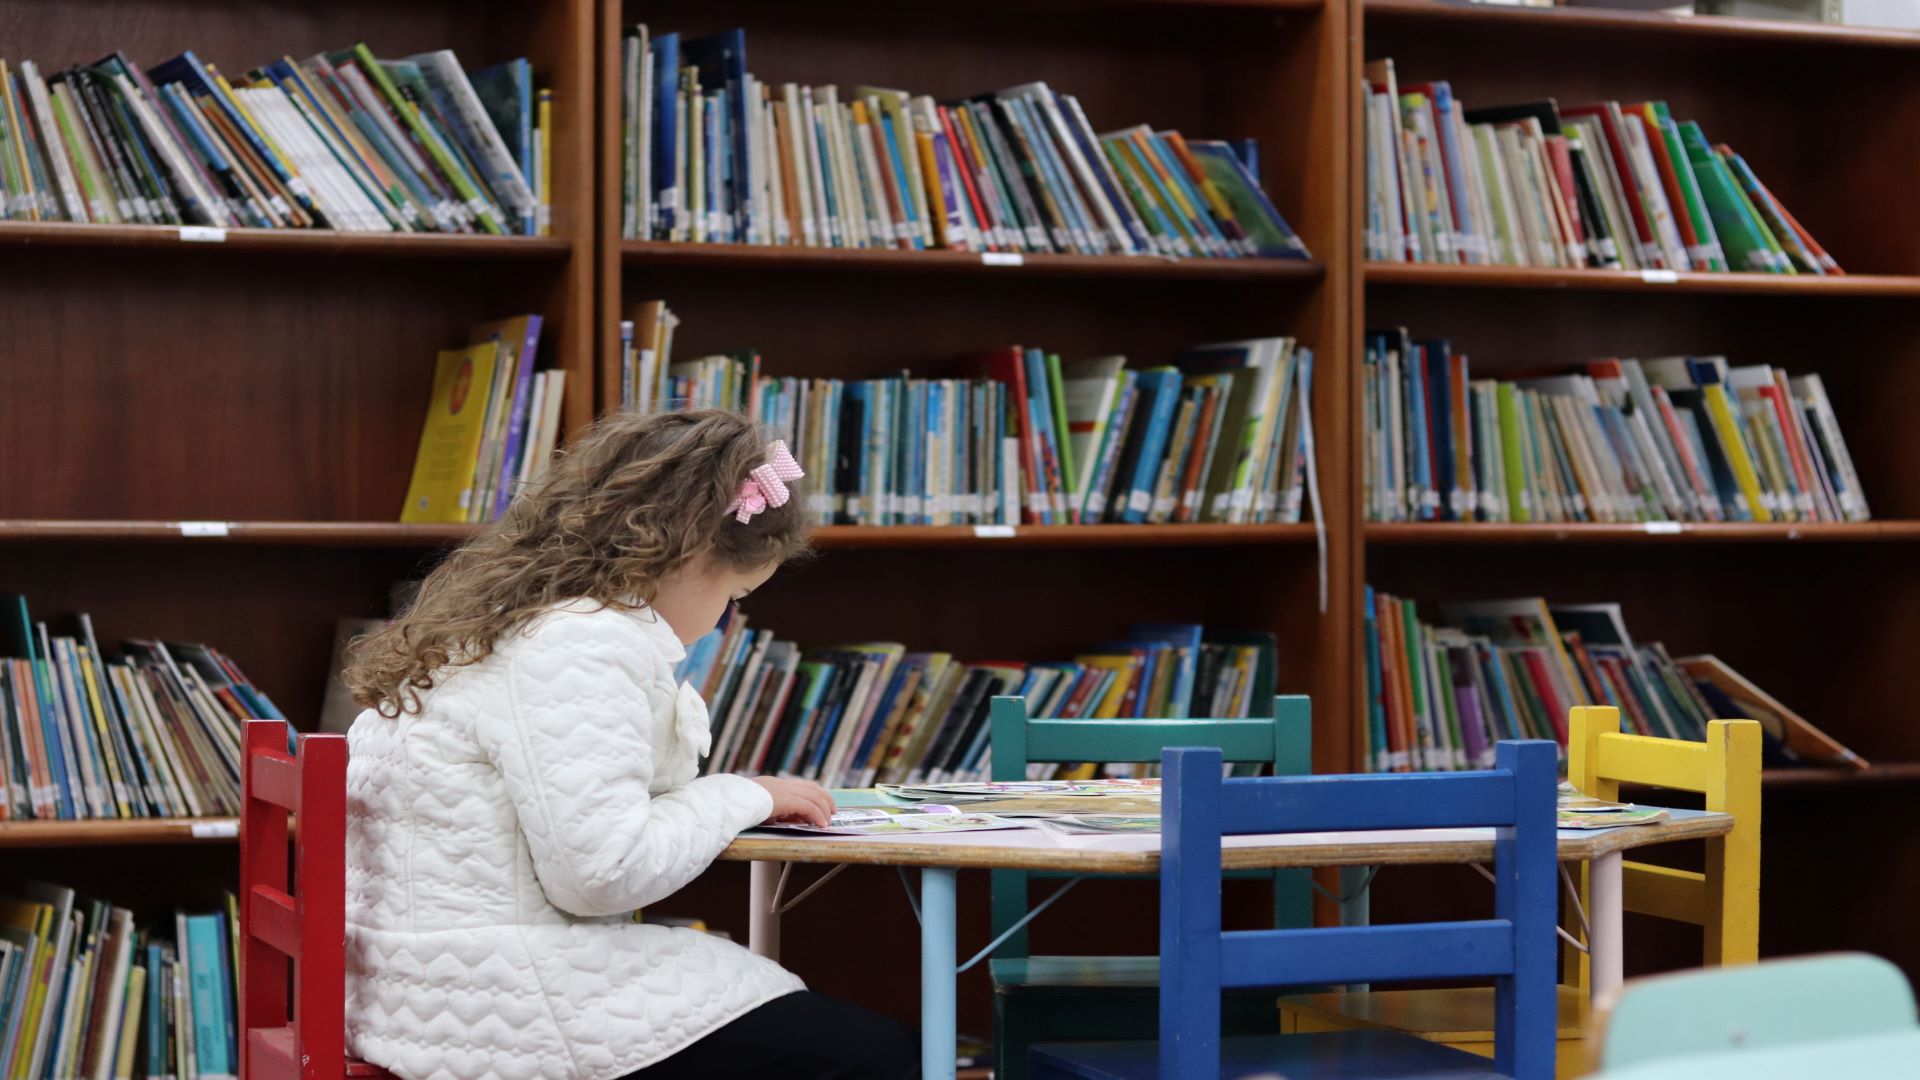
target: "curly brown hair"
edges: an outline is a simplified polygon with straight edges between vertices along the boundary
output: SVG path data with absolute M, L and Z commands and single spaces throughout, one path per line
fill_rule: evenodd
M 707 552 L 735 570 L 753 570 L 805 554 L 809 529 L 804 492 L 790 484 L 791 500 L 740 523 L 726 510 L 751 471 L 767 460 L 767 437 L 755 424 L 737 414 L 713 409 L 645 415 L 617 414 L 601 420 L 558 459 L 536 485 L 514 501 L 504 516 L 447 557 L 424 580 L 410 609 L 379 632 L 361 639 L 351 649 L 344 679 L 356 702 L 390 717 L 419 710 L 421 696 L 445 670 L 484 660 L 503 634 L 556 603 L 581 598 L 617 608 L 651 603 L 661 579 Z

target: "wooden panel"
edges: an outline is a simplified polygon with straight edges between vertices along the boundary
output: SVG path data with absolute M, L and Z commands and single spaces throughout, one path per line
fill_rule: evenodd
M 1879 48 L 1920 49 L 1920 35 L 1911 31 L 1782 20 L 1717 17 L 1675 16 L 1656 11 L 1613 10 L 1593 7 L 1528 8 L 1465 4 L 1447 0 L 1367 0 L 1364 6 L 1369 26 L 1406 25 L 1455 33 L 1492 30 L 1528 34 L 1535 43 L 1564 47 L 1586 41 L 1599 34 L 1614 34 L 1637 41 L 1661 40 L 1663 36 L 1686 38 L 1749 39 L 1790 44 L 1798 50 Z

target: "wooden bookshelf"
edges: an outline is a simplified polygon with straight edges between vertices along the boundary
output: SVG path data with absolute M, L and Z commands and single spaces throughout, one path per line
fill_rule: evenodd
M 1784 543 L 1836 544 L 1861 543 L 1907 543 L 1920 541 L 1920 522 L 1888 521 L 1884 522 L 1790 524 L 1713 523 L 1569 524 L 1368 523 L 1363 531 L 1367 544 L 1386 546 L 1423 546 L 1541 544 L 1697 544 Z
M 1746 295 L 1776 297 L 1883 297 L 1906 298 L 1920 296 L 1920 277 L 1888 274 L 1851 274 L 1835 277 L 1770 274 L 1534 268 L 1370 262 L 1365 265 L 1365 279 L 1369 286 L 1413 286 L 1426 288 L 1575 290 Z
M 566 259 L 573 250 L 568 240 L 558 237 L 499 237 L 483 235 L 364 233 L 298 229 L 213 228 L 198 226 L 108 225 L 58 222 L 0 222 L 0 246 L 37 249 L 156 249 L 183 254 L 197 253 L 248 252 L 278 255 L 317 254 L 340 257 L 448 259 Z
M 1817 837 L 1844 831 L 1848 856 L 1870 865 L 1879 851 L 1897 860 L 1920 843 L 1910 815 L 1889 811 L 1920 760 L 1920 728 L 1911 722 L 1910 655 L 1920 640 L 1920 571 L 1907 544 L 1920 537 L 1920 433 L 1906 404 L 1920 387 L 1920 339 L 1910 298 L 1920 294 L 1920 251 L 1906 240 L 1920 227 L 1920 211 L 1903 193 L 1920 151 L 1911 126 L 1876 138 L 1832 139 L 1832 116 L 1870 106 L 1905 125 L 1920 119 L 1920 34 L 1859 28 L 1571 8 L 1540 10 L 1428 0 L 1352 0 L 1352 65 L 1391 56 L 1402 86 L 1444 78 L 1468 108 L 1555 98 L 1563 107 L 1593 101 L 1659 99 L 1741 153 L 1848 272 L 1840 277 L 1559 270 L 1350 261 L 1349 408 L 1362 411 L 1364 336 L 1368 328 L 1406 326 L 1419 338 L 1444 338 L 1469 357 L 1475 379 L 1604 356 L 1720 355 L 1823 375 L 1877 519 L 1857 524 L 1522 525 L 1358 523 L 1353 530 L 1358 581 L 1422 603 L 1531 595 L 1566 602 L 1618 601 L 1637 642 L 1661 641 L 1674 656 L 1713 653 L 1875 764 L 1871 770 L 1815 768 L 1769 770 L 1763 956 L 1848 945 L 1881 952 L 1920 974 L 1920 935 L 1886 900 L 1850 902 L 1841 924 L 1825 887 L 1841 864 Z M 1363 251 L 1362 95 L 1355 91 L 1348 116 L 1354 251 Z M 1358 420 L 1344 461 L 1359 470 L 1366 452 Z M 1796 80 L 1752 80 L 1751 71 L 1793 68 Z
M 620 258 L 626 266 L 664 269 L 694 267 L 780 274 L 814 270 L 853 273 L 979 274 L 985 276 L 1123 278 L 1175 281 L 1315 281 L 1324 276 L 1325 266 L 1319 260 L 1175 258 L 1151 255 L 1125 256 L 1094 256 L 1063 254 L 1010 254 L 949 251 L 849 250 L 760 245 L 678 243 L 628 240 L 620 243 Z
M 0 848 L 62 848 L 192 844 L 232 844 L 238 840 L 238 818 L 157 818 L 116 821 L 0 821 Z

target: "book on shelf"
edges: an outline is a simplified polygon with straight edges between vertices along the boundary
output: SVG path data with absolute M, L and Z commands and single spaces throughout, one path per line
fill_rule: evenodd
M 1272 634 L 1209 632 L 1198 626 L 1138 625 L 1125 640 L 1108 642 L 1063 661 L 965 661 L 943 651 L 910 651 L 904 644 L 884 642 L 806 649 L 736 615 L 725 630 L 712 632 L 690 648 L 677 676 L 701 692 L 710 709 L 713 740 L 706 771 L 801 776 L 838 788 L 983 780 L 989 775 L 989 707 L 994 696 L 1017 695 L 1027 698 L 1032 716 L 1043 718 L 1248 717 L 1269 709 L 1276 680 L 1277 647 Z M 1034 779 L 1053 776 L 1056 766 L 1035 766 Z
M 188 51 L 146 70 L 118 50 L 96 62 L 46 74 L 30 59 L 0 70 L 0 220 L 266 228 L 325 228 L 355 232 L 424 232 L 544 235 L 550 232 L 550 193 L 539 151 L 552 130 L 544 89 L 536 94 L 526 59 L 513 60 L 469 74 L 452 51 L 440 50 L 389 61 L 360 44 L 297 61 L 283 56 L 232 79 Z
M 1366 512 L 1369 521 L 1590 522 L 1862 522 L 1871 518 L 1861 482 L 1820 375 L 1796 376 L 1765 364 L 1733 366 L 1723 357 L 1610 358 L 1503 378 L 1471 378 L 1469 358 L 1446 339 L 1415 340 L 1404 327 L 1368 333 L 1363 364 Z
M 0 820 L 63 820 L 236 815 L 240 800 L 240 721 L 250 718 L 281 718 L 281 714 L 229 657 L 204 645 L 129 639 L 112 658 L 101 649 L 88 615 L 74 616 L 69 634 L 32 619 L 24 596 L 6 597 L 4 654 L 0 666 Z
M 474 326 L 467 346 L 440 351 L 436 360 L 428 411 L 400 521 L 407 523 L 474 523 L 492 520 L 504 512 L 516 492 L 542 476 L 558 439 L 565 388 L 564 370 L 536 368 L 542 321 L 539 315 L 524 315 Z
M 1366 257 L 1375 261 L 1530 267 L 1838 275 L 1843 270 L 1730 146 L 1710 142 L 1696 121 L 1675 119 L 1665 101 L 1603 102 L 1566 107 L 1551 99 L 1492 108 L 1467 109 L 1445 81 L 1403 83 L 1390 58 L 1369 62 L 1362 80 L 1366 187 L 1364 245 Z
M 1365 594 L 1366 749 L 1364 759 L 1374 771 L 1451 770 L 1490 767 L 1498 740 L 1540 738 L 1566 745 L 1568 709 L 1603 704 L 1619 708 L 1624 732 L 1700 742 L 1714 719 L 1754 719 L 1762 724 L 1768 762 L 1866 766 L 1858 757 L 1711 655 L 1675 660 L 1661 642 L 1635 642 L 1618 604 L 1553 605 L 1540 598 L 1440 604 L 1438 622 L 1422 621 L 1413 601 L 1368 588 Z
M 745 31 L 736 29 L 701 37 L 654 32 L 644 24 L 632 27 L 622 39 L 622 237 L 632 239 L 864 249 L 1036 252 L 1234 258 L 1308 258 L 1308 251 L 1260 185 L 1253 141 L 1203 140 L 1143 125 L 1098 134 L 1078 99 L 1037 81 L 944 103 L 900 89 L 761 82 L 747 68 Z
M 71 889 L 35 882 L 0 896 L 0 1003 L 0 1053 L 11 1077 L 69 1077 L 81 1080 L 232 1080 L 238 1073 L 237 1012 L 237 904 L 231 893 L 223 907 L 207 913 L 177 912 L 170 926 L 137 927 L 131 910 L 81 896 Z
M 758 351 L 747 348 L 676 361 L 672 351 L 678 320 L 663 302 L 646 301 L 621 322 L 621 354 L 609 379 L 625 409 L 718 408 L 744 412 L 787 440 L 808 476 L 810 507 L 819 523 L 865 525 L 1290 523 L 1302 520 L 1311 457 L 1313 352 L 1290 338 L 1265 338 L 1195 347 L 1164 364 L 1135 370 L 1123 355 L 1071 361 L 1040 347 L 1011 345 L 955 359 L 956 378 L 811 379 L 767 374 Z

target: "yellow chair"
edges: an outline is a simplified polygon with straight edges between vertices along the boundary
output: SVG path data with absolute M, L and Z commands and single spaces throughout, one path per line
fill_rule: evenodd
M 1703 793 L 1705 809 L 1732 814 L 1736 826 L 1726 837 L 1707 840 L 1706 872 L 1690 872 L 1630 861 L 1623 863 L 1623 902 L 1626 910 L 1704 926 L 1703 960 L 1706 965 L 1746 964 L 1757 960 L 1760 845 L 1760 724 L 1747 720 L 1710 722 L 1705 743 L 1620 734 L 1617 708 L 1581 707 L 1570 711 L 1569 779 L 1583 794 L 1617 801 L 1622 782 Z M 1308 1032 L 1373 1027 L 1396 1029 L 1491 1057 L 1493 990 L 1487 987 L 1434 990 L 1363 991 L 1286 997 L 1280 1003 L 1282 1032 Z M 1583 1041 L 1589 1022 L 1589 966 L 1584 951 L 1567 948 L 1566 983 L 1558 987 L 1559 1077 L 1579 1076 L 1587 1064 Z M 1584 865 L 1577 876 L 1583 907 L 1588 892 Z

